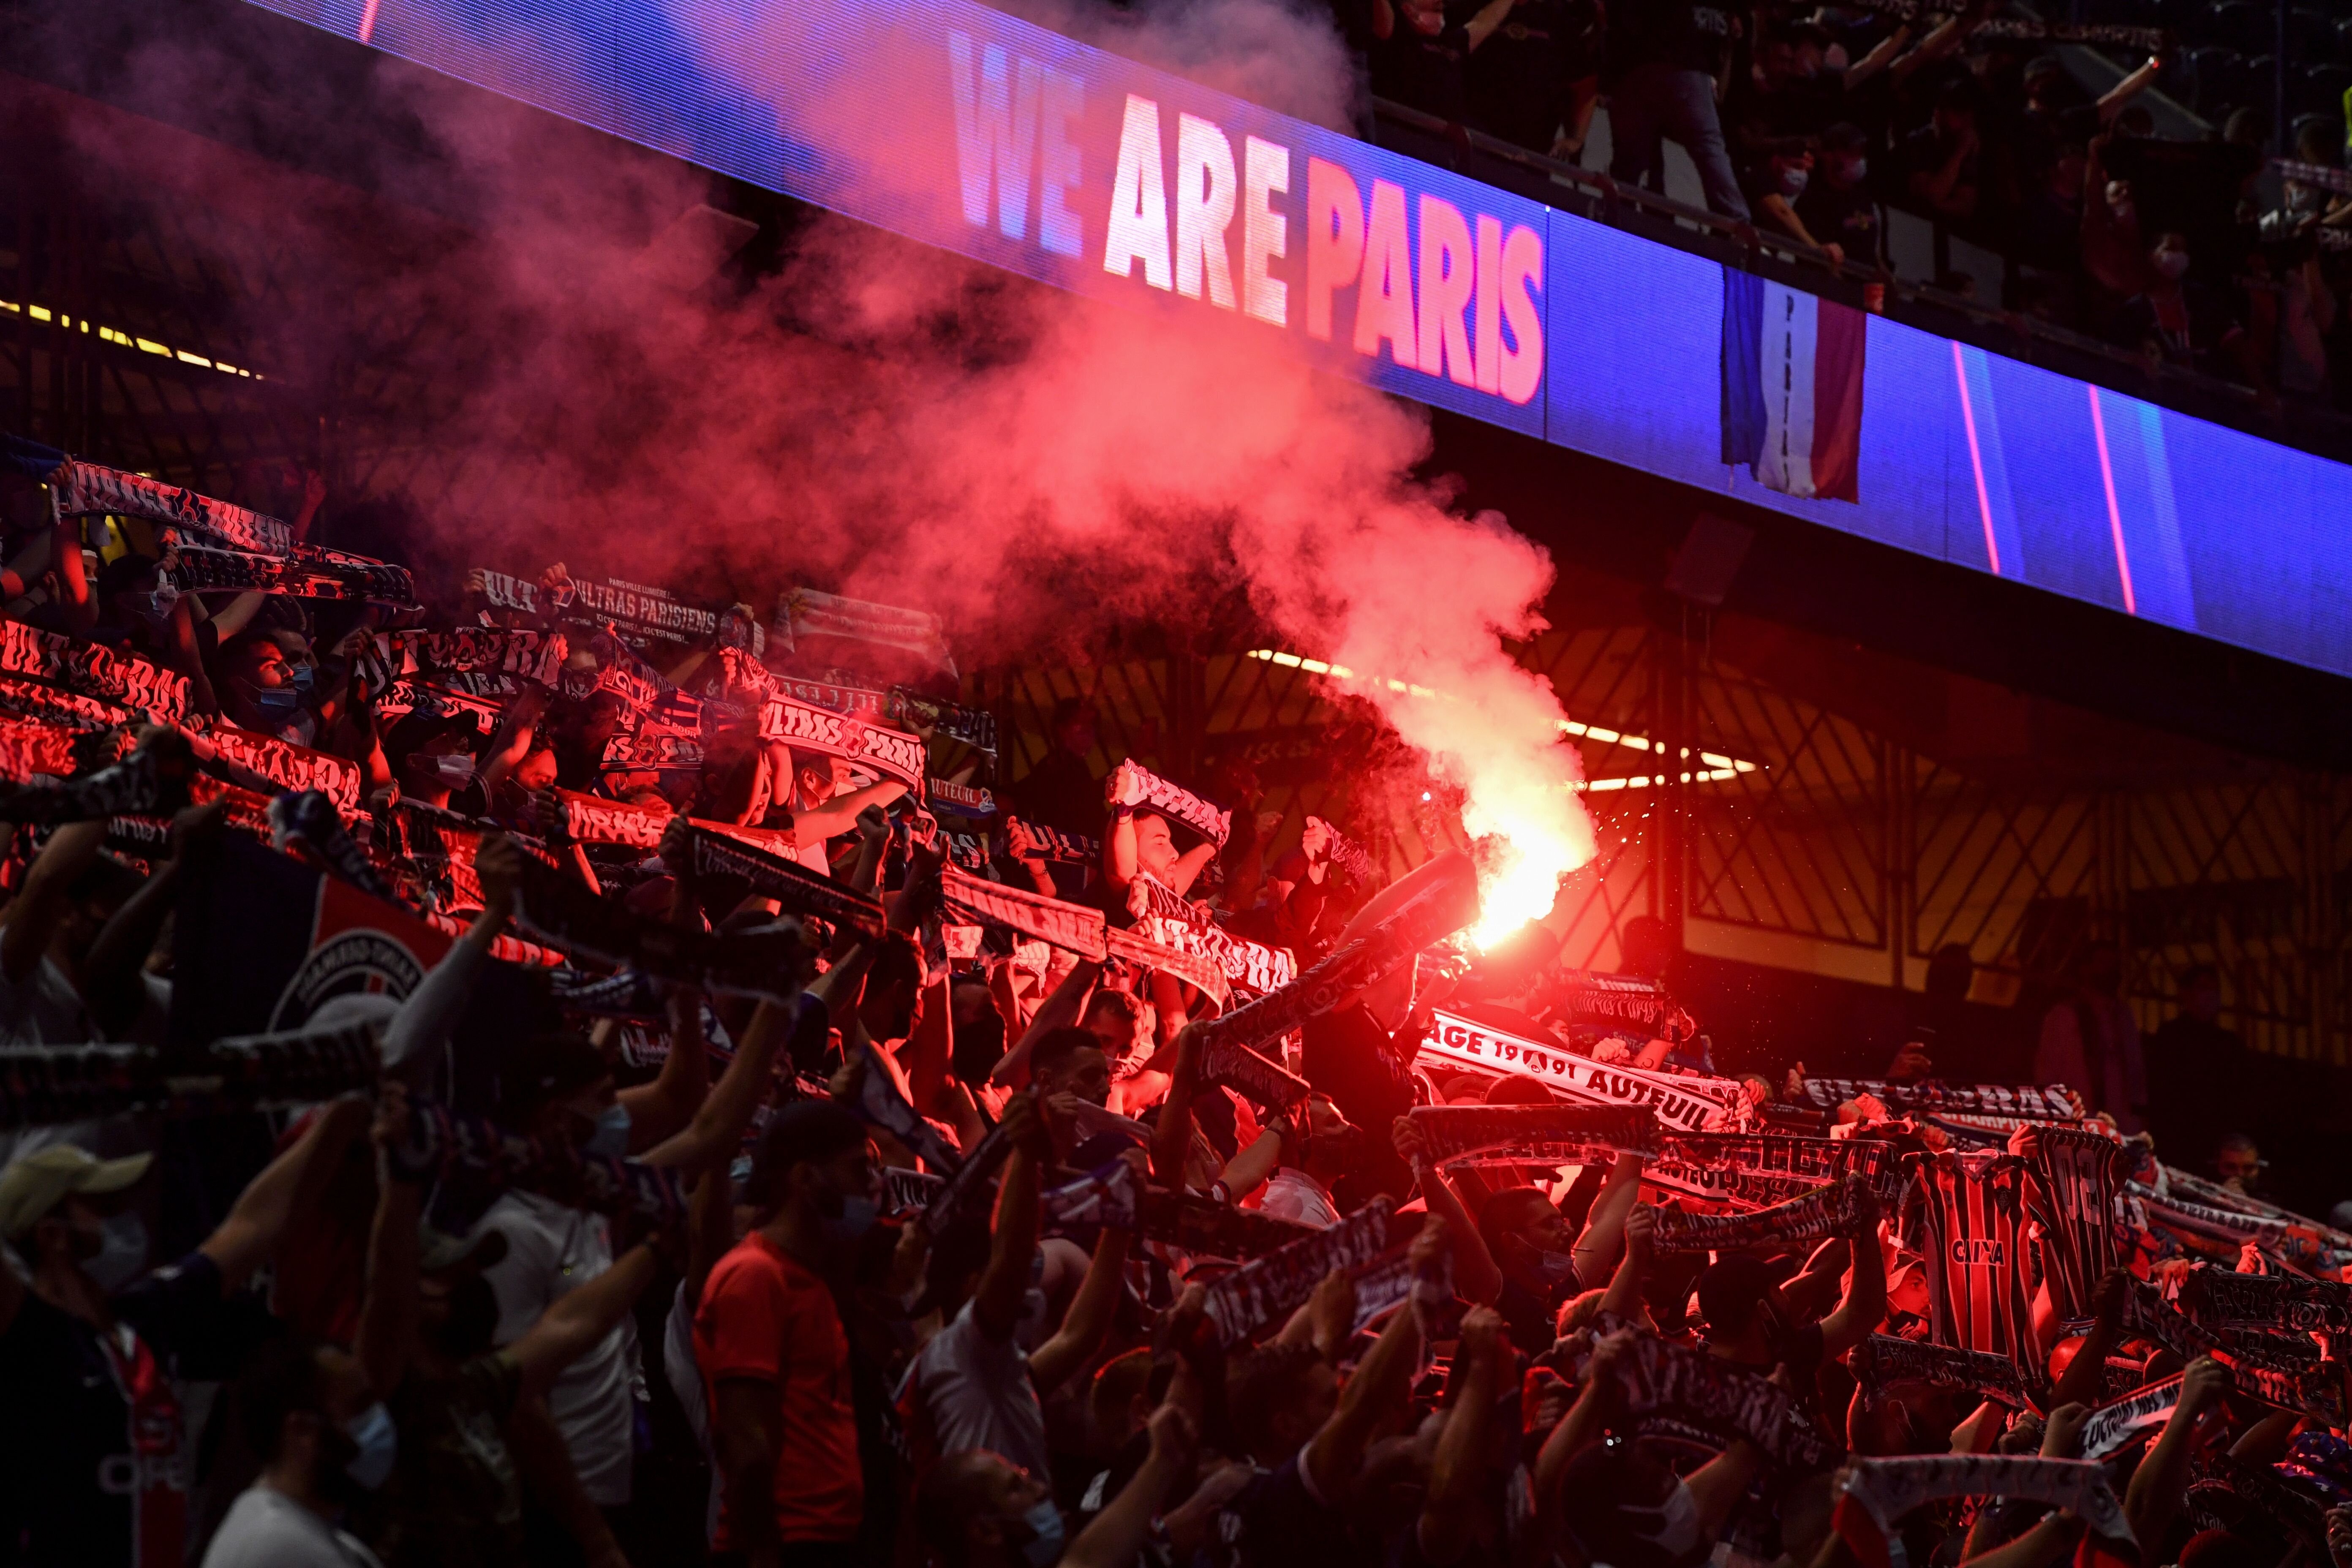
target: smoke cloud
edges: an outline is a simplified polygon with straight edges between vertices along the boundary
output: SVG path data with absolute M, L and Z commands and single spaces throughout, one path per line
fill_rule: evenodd
M 675 269 L 648 265 L 668 225 L 708 194 L 699 177 L 614 143 L 546 130 L 468 89 L 425 78 L 406 88 L 446 184 L 436 202 L 488 239 L 416 239 L 367 304 L 369 321 L 436 345 L 410 354 L 440 401 L 431 436 L 412 451 L 371 453 L 386 476 L 407 473 L 425 552 L 444 564 L 530 570 L 553 560 L 767 608 L 792 581 L 940 613 L 968 663 L 1080 649 L 1115 626 L 1199 628 L 1237 599 L 1293 648 L 1353 672 L 1335 691 L 1367 702 L 1461 795 L 1464 826 L 1488 845 L 1486 937 L 1549 910 L 1558 878 L 1595 853 L 1557 697 L 1503 646 L 1538 632 L 1554 571 L 1546 552 L 1492 513 L 1465 518 L 1414 473 L 1431 451 L 1426 412 L 1262 351 L 1246 324 L 1181 322 L 1085 301 L 846 221 L 820 216 L 759 283 L 679 288 Z M 1345 50 L 1331 28 L 1270 0 L 1194 0 L 1112 18 L 1068 0 L 1052 0 L 1043 24 L 1327 125 L 1345 125 L 1356 89 Z M 754 72 L 762 52 L 739 34 L 699 39 L 707 67 Z M 312 323 L 331 353 L 358 353 L 344 309 L 322 300 Z M 884 133 L 870 154 L 876 180 L 902 161 Z M 674 16 L 689 37 L 704 12 Z M 803 98 L 778 114 L 824 112 Z

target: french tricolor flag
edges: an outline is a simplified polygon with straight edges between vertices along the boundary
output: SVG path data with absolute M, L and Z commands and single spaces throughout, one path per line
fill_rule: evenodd
M 1747 465 L 1759 483 L 1792 496 L 1858 501 L 1858 458 L 1862 419 L 1867 316 L 1864 312 L 1726 267 L 1721 352 L 1723 462 Z

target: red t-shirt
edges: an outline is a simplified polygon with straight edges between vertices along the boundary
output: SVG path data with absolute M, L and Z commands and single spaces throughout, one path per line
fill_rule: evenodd
M 715 1428 L 719 1409 L 718 1384 L 733 1378 L 772 1384 L 781 1403 L 781 1439 L 773 1497 L 778 1533 L 783 1542 L 847 1542 L 856 1537 L 862 1518 L 863 1487 L 851 1394 L 847 1341 L 833 1299 L 823 1282 L 755 1230 L 719 1260 L 709 1275 L 693 1323 L 692 1341 Z M 715 1549 L 739 1550 L 734 1498 L 723 1498 Z

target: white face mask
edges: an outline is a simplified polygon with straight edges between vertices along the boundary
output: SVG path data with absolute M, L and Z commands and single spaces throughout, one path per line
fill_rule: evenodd
M 1801 167 L 1786 169 L 1780 177 L 1783 195 L 1791 199 L 1801 196 L 1809 184 L 1810 171 Z
M 474 778 L 476 768 L 475 760 L 468 754 L 461 752 L 442 754 L 433 759 L 433 770 L 442 782 L 453 788 L 461 787 Z
M 150 1242 L 141 1216 L 128 1212 L 109 1218 L 102 1224 L 100 1251 L 82 1264 L 83 1273 L 109 1295 L 127 1286 L 145 1269 Z
M 2165 277 L 2176 280 L 2183 277 L 2189 267 L 2190 259 L 2185 251 L 2167 249 L 2155 252 L 2154 262 L 2157 270 Z
M 1620 1510 L 1638 1521 L 1636 1527 L 1671 1558 L 1683 1558 L 1700 1544 L 1700 1521 L 1695 1499 L 1685 1482 L 1677 1478 L 1673 1490 L 1662 1503 L 1650 1509 L 1621 1504 Z

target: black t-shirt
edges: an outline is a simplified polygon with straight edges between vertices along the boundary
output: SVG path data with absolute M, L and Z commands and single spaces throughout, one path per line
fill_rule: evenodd
M 1507 1274 L 1493 1307 L 1505 1320 L 1513 1346 L 1529 1355 L 1540 1355 L 1554 1344 L 1559 1306 L 1584 1289 L 1580 1281 L 1572 1277 L 1542 1296 Z
M 1864 183 L 1842 191 L 1822 177 L 1818 166 L 1805 191 L 1793 205 L 1799 219 L 1817 243 L 1840 245 L 1850 260 L 1866 264 L 1883 260 L 1883 228 L 1878 205 L 1871 196 Z
M 1277 1469 L 1257 1475 L 1231 1503 L 1223 1518 L 1224 1544 L 1233 1551 L 1241 1568 L 1354 1568 L 1361 1557 L 1346 1513 L 1314 1498 L 1303 1478 L 1299 1456 L 1295 1456 Z
M 1661 64 L 1674 69 L 1696 70 L 1713 76 L 1720 68 L 1730 43 L 1730 8 L 1693 3 L 1689 0 L 1630 0 L 1611 9 L 1609 34 L 1612 67 L 1621 73 L 1643 65 Z
M 1470 57 L 1465 74 L 1470 99 L 1481 128 L 1521 146 L 1547 155 L 1571 112 L 1574 83 L 1598 73 L 1601 19 L 1592 0 L 1523 0 Z
M 1471 52 L 1466 26 L 1450 14 L 1439 34 L 1424 34 L 1399 6 L 1390 38 L 1377 43 L 1370 60 L 1374 94 L 1457 123 L 1465 118 L 1465 69 Z
M 29 1291 L 0 1342 L 0 1563 L 101 1565 L 151 1563 L 184 1539 L 193 1468 L 193 1435 L 186 1432 L 173 1379 L 217 1380 L 229 1376 L 266 1331 L 268 1319 L 247 1303 L 224 1301 L 218 1268 L 199 1253 L 152 1271 L 111 1300 L 120 1323 L 138 1336 L 109 1335 Z M 176 1555 L 161 1568 L 181 1568 Z

